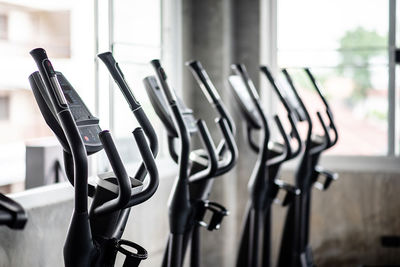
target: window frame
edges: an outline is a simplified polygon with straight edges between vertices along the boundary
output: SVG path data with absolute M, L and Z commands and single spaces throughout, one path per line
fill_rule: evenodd
M 389 57 L 388 64 L 388 144 L 386 155 L 372 155 L 370 156 L 354 155 L 349 156 L 345 155 L 324 155 L 320 161 L 327 167 L 338 170 L 357 171 L 363 172 L 368 171 L 384 172 L 387 171 L 400 173 L 400 130 L 399 132 L 400 124 L 395 122 L 399 116 L 400 102 L 396 88 L 396 64 L 395 60 L 396 40 L 396 0 L 387 0 L 389 3 L 388 53 Z M 278 31 L 278 0 L 272 0 L 268 1 L 264 0 L 261 3 L 261 25 L 260 29 L 261 43 L 261 63 L 267 62 L 274 74 L 278 73 L 277 55 L 278 55 L 277 37 Z M 270 89 L 268 92 L 264 93 L 263 102 L 268 107 L 268 111 L 272 113 L 276 111 L 276 104 L 274 104 L 274 95 Z M 261 88 L 269 87 L 264 78 L 259 76 Z M 294 169 L 297 161 L 293 161 L 286 165 L 288 169 Z

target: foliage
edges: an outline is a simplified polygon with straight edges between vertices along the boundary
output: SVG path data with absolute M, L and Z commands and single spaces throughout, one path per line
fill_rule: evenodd
M 340 48 L 341 62 L 338 67 L 338 72 L 342 75 L 348 75 L 353 79 L 355 87 L 351 96 L 353 100 L 357 100 L 364 99 L 367 95 L 372 86 L 371 81 L 371 72 L 369 68 L 369 64 L 372 58 L 385 55 L 387 44 L 387 36 L 383 36 L 374 31 L 369 31 L 361 27 L 356 27 L 358 28 L 346 32 L 340 40 Z

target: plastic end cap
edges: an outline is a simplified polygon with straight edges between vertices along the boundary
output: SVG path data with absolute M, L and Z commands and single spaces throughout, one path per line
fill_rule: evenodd
M 110 133 L 110 131 L 108 130 L 104 130 L 102 131 L 98 134 L 100 138 L 106 136 L 104 135 L 109 135 Z
M 190 60 L 186 62 L 185 63 L 186 66 L 192 66 L 190 67 L 196 66 L 196 65 L 201 67 L 201 63 L 197 60 Z
M 47 55 L 46 51 L 42 48 L 36 48 L 34 49 L 29 52 L 31 56 L 35 58 L 36 59 L 43 60 L 48 58 Z
M 161 64 L 159 59 L 154 59 L 150 61 L 150 62 L 153 66 L 154 67 L 157 69 L 161 68 Z
M 109 51 L 101 53 L 100 53 L 96 56 L 99 57 L 101 59 L 102 59 L 110 55 L 111 55 L 113 54 Z

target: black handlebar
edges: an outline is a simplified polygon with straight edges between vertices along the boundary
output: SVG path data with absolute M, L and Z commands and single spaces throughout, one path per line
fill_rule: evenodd
M 154 69 L 156 73 L 156 75 L 165 95 L 167 100 L 170 105 L 173 104 L 175 104 L 177 102 L 177 98 L 175 94 L 174 90 L 171 90 L 167 82 L 167 76 L 164 70 L 161 65 L 160 61 L 157 59 L 155 59 L 150 62 Z
M 130 199 L 131 197 L 131 186 L 130 179 L 127 173 L 117 150 L 114 142 L 108 130 L 106 130 L 99 133 L 99 137 L 107 156 L 115 175 L 116 176 L 119 190 L 118 196 L 115 198 L 106 202 L 99 206 L 94 209 L 94 214 L 97 215 L 110 213 L 120 209 L 123 209 Z
M 140 104 L 136 99 L 133 93 L 125 79 L 124 75 L 118 64 L 114 58 L 111 52 L 106 52 L 97 55 L 103 61 L 110 73 L 114 80 L 117 84 L 129 105 L 136 118 L 143 130 L 149 141 L 151 150 L 155 158 L 158 153 L 158 141 L 157 136 L 154 129 L 149 121 Z M 141 181 L 144 181 L 146 174 L 146 169 L 144 163 L 142 163 L 139 168 L 135 175 L 135 178 Z
M 213 143 L 211 135 L 204 121 L 202 120 L 198 120 L 197 123 L 197 127 L 199 131 L 201 139 L 206 149 L 208 165 L 207 168 L 201 171 L 195 173 L 189 177 L 189 182 L 195 182 L 206 179 L 213 178 L 215 174 L 218 169 L 218 157 L 216 153 L 216 149 L 214 143 Z
M 291 130 L 292 136 L 296 141 L 297 145 L 297 149 L 293 152 L 293 150 L 291 147 L 289 148 L 291 152 L 287 159 L 291 159 L 295 157 L 301 152 L 303 144 L 297 129 L 295 115 L 295 111 L 288 102 L 286 98 L 283 95 L 280 88 L 279 87 L 267 66 L 260 66 L 260 68 L 261 72 L 265 74 L 268 80 L 284 107 L 287 112 L 288 116 L 288 119 L 291 126 Z
M 190 69 L 195 78 L 200 86 L 200 87 L 207 98 L 210 104 L 214 105 L 217 111 L 222 118 L 226 119 L 230 129 L 233 134 L 235 131 L 235 125 L 233 120 L 226 109 L 221 100 L 221 98 L 213 83 L 211 81 L 207 73 L 199 61 L 194 60 L 186 63 L 186 64 Z
M 208 100 L 211 104 L 218 104 L 220 101 L 220 96 L 214 85 L 212 83 L 208 75 L 205 71 L 203 67 L 200 62 L 196 60 L 194 60 L 186 62 L 186 64 L 190 69 L 200 85 L 201 88 L 206 96 Z
M 22 229 L 25 227 L 27 220 L 27 214 L 21 205 L 15 201 L 2 194 L 0 194 L 0 225 L 6 225 L 12 229 Z
M 338 139 L 338 134 L 336 126 L 334 120 L 332 111 L 325 97 L 322 93 L 321 87 L 320 86 L 311 72 L 309 68 L 304 68 L 304 70 L 309 78 L 314 87 L 325 106 L 327 115 L 329 120 L 329 125 L 330 129 L 332 129 L 334 133 L 334 138 L 329 140 L 327 147 L 328 148 L 332 147 L 333 146 L 337 143 Z
M 87 155 L 85 147 L 81 138 L 73 117 L 69 109 L 67 103 L 63 104 L 63 94 L 61 90 L 53 68 L 48 58 L 45 50 L 41 48 L 37 48 L 29 52 L 35 61 L 54 109 L 56 110 L 58 118 L 62 127 L 68 142 L 74 163 L 74 176 L 75 198 L 75 208 L 77 212 L 87 212 L 87 203 L 88 191 L 87 186 L 88 182 L 88 170 Z
M 167 81 L 167 77 L 164 70 L 161 65 L 159 60 L 152 60 L 151 63 L 156 73 L 157 78 L 166 97 L 169 104 L 173 121 L 177 130 L 180 143 L 179 165 L 178 176 L 171 193 L 171 197 L 169 203 L 169 221 L 171 234 L 183 234 L 187 226 L 187 221 L 188 221 L 192 210 L 190 204 L 188 182 L 188 175 L 190 148 L 190 134 L 187 128 L 180 110 L 177 104 L 177 99 L 174 92 L 169 87 Z
M 74 119 L 66 103 L 63 103 L 63 94 L 50 62 L 47 57 L 45 50 L 40 47 L 31 51 L 30 53 L 36 63 L 52 103 L 53 107 L 57 112 L 57 117 L 64 132 L 69 145 L 72 157 L 74 169 L 74 184 L 75 196 L 74 209 L 64 248 L 64 262 L 66 267 L 78 267 L 90 266 L 96 249 L 92 239 L 88 211 L 88 168 L 87 155 L 85 147 L 78 130 Z
M 157 167 L 155 163 L 154 157 L 148 145 L 142 129 L 137 127 L 133 132 L 133 134 L 144 164 L 146 169 L 149 174 L 149 183 L 145 190 L 139 193 L 132 196 L 126 207 L 130 207 L 144 202 L 154 195 L 158 187 L 159 183 L 159 175 Z

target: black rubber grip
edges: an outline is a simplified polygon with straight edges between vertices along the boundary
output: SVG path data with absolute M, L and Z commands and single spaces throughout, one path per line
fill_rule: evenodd
M 98 207 L 94 211 L 96 215 L 109 213 L 124 208 L 129 201 L 131 196 L 131 186 L 130 179 L 126 171 L 122 161 L 117 150 L 114 142 L 109 131 L 106 130 L 99 133 L 100 140 L 102 143 L 107 156 L 111 166 L 117 179 L 118 183 L 119 190 L 118 197 L 107 202 Z

